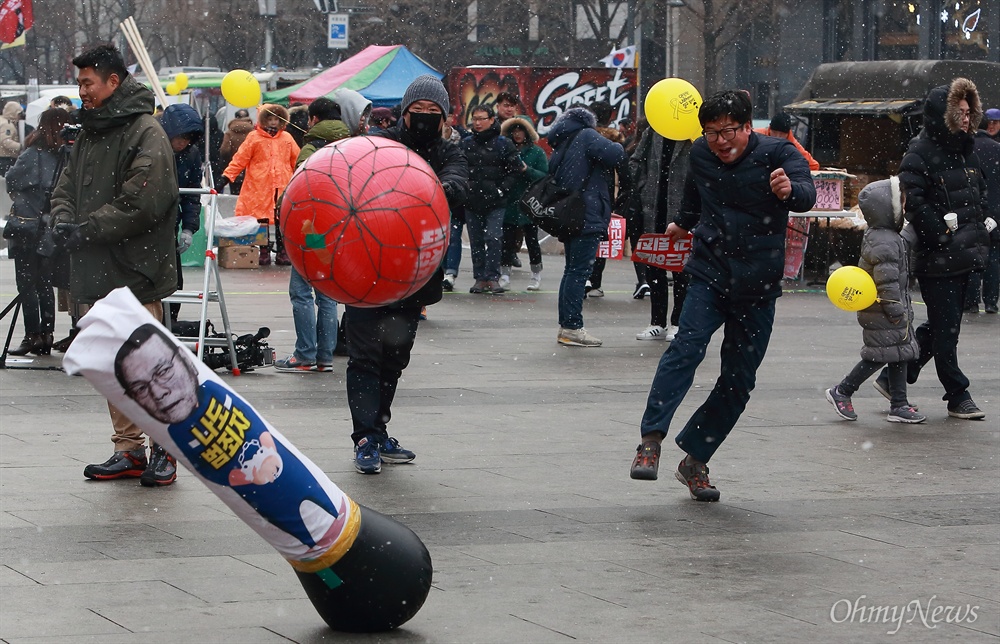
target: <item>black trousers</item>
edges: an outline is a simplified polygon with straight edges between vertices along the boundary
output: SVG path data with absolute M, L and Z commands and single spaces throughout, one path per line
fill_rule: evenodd
M 670 284 L 668 280 L 668 271 L 653 266 L 645 265 L 645 276 L 650 287 L 650 299 L 651 309 L 650 324 L 666 327 L 668 316 Z M 678 326 L 681 313 L 686 294 L 689 279 L 687 273 L 673 272 L 672 288 L 674 299 L 674 305 L 669 317 L 670 325 Z
M 21 298 L 22 317 L 26 335 L 43 333 L 47 334 L 54 332 L 55 308 L 55 300 L 52 287 L 45 284 L 42 278 L 41 256 L 34 251 L 33 244 L 23 249 L 19 247 L 11 249 L 14 262 L 16 288 Z
M 957 348 L 961 327 L 965 293 L 970 274 L 940 278 L 918 277 L 921 294 L 926 305 L 927 320 L 916 329 L 915 335 L 920 351 L 917 361 L 909 365 L 908 381 L 914 383 L 921 368 L 933 358 L 938 377 L 945 390 L 943 398 L 951 406 L 970 398 L 968 390 L 970 382 L 958 365 Z
M 409 362 L 419 322 L 421 308 L 362 308 L 345 306 L 345 323 L 349 361 L 346 372 L 348 402 L 352 417 L 353 428 L 352 439 L 356 445 L 363 437 L 381 443 L 388 439 L 387 424 L 391 417 L 391 407 L 399 379 Z

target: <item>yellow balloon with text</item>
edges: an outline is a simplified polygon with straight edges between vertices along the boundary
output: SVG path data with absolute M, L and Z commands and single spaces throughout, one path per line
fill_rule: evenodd
M 232 70 L 224 76 L 221 85 L 221 91 L 225 99 L 231 104 L 238 108 L 248 108 L 258 106 L 261 100 L 261 92 L 259 83 L 250 71 L 242 70 Z
M 877 290 L 872 276 L 862 268 L 855 266 L 843 266 L 832 273 L 829 277 L 826 284 L 826 292 L 832 303 L 839 308 L 846 311 L 858 311 L 868 308 L 877 300 Z
M 189 78 L 187 74 L 182 72 L 177 74 L 174 81 L 177 85 L 180 91 L 187 89 L 189 81 Z
M 701 125 L 697 115 L 702 104 L 702 97 L 696 88 L 688 81 L 678 78 L 667 78 L 656 83 L 648 92 L 644 104 L 644 113 L 651 127 L 662 136 L 675 141 L 694 140 L 701 134 Z
M 167 94 L 173 96 L 178 95 L 181 91 L 181 89 L 176 82 L 171 82 L 167 84 L 166 89 Z

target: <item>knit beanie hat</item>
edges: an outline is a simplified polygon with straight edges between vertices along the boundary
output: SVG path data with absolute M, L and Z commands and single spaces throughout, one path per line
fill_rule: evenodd
M 402 113 L 405 113 L 414 102 L 421 100 L 431 101 L 439 106 L 444 114 L 449 114 L 449 96 L 442 82 L 435 76 L 427 74 L 418 77 L 412 81 L 405 91 L 402 100 Z
M 782 112 L 775 115 L 771 120 L 769 129 L 773 131 L 784 132 L 789 132 L 791 129 L 792 118 L 786 113 Z

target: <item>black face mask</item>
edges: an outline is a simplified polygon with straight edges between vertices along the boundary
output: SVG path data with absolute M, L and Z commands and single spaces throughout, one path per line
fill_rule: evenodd
M 277 135 L 279 131 L 279 127 L 265 127 L 267 128 L 262 128 L 266 131 L 265 132 L 272 136 L 272 137 Z
M 427 142 L 432 140 L 441 136 L 440 126 L 443 119 L 443 115 L 438 113 L 416 113 L 410 112 L 408 129 L 412 137 L 419 142 Z

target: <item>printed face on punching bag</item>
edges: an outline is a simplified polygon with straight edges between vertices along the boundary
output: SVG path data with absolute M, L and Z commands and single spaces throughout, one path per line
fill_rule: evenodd
M 177 354 L 184 348 L 167 341 L 153 325 L 143 325 L 122 347 L 116 359 L 116 370 L 127 395 L 158 421 L 169 424 L 180 422 L 189 416 L 198 406 L 197 389 L 198 384 L 196 372 L 183 357 Z

